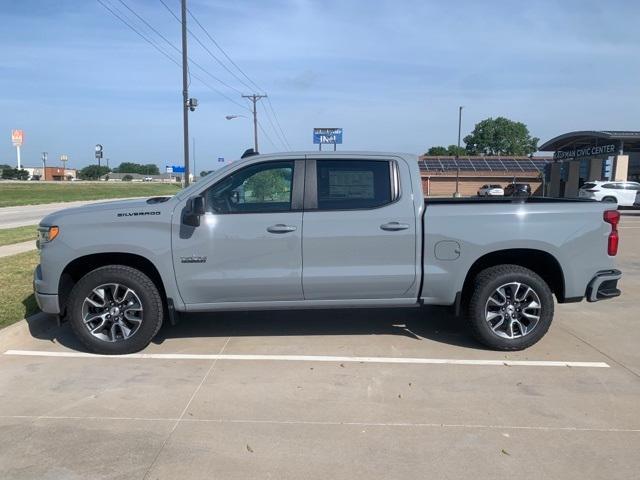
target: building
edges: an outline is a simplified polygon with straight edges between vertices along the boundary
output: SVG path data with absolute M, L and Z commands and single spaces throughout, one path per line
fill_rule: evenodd
M 29 172 L 29 180 L 59 181 L 71 181 L 77 178 L 77 170 L 58 167 L 36 167 L 23 167 L 23 169 Z
M 545 166 L 552 161 L 551 157 L 505 156 L 469 156 L 457 158 L 453 156 L 421 156 L 419 161 L 424 193 L 429 196 L 452 196 L 456 191 L 456 183 L 458 183 L 458 192 L 464 196 L 476 195 L 479 188 L 485 184 L 499 184 L 503 187 L 512 182 L 530 183 L 532 194 L 542 196 Z
M 170 174 L 166 173 L 158 175 L 153 175 L 133 173 L 117 173 L 111 172 L 99 178 L 104 181 L 123 181 L 123 177 L 129 177 L 126 181 L 141 182 L 146 180 L 144 179 L 151 179 L 149 181 L 167 183 L 179 182 L 181 177 L 174 174 Z
M 631 180 L 640 181 L 640 131 L 576 131 L 560 135 L 546 142 L 540 147 L 540 151 L 553 152 L 553 161 L 546 169 L 546 180 L 549 186 L 548 191 L 548 196 L 567 197 L 577 197 L 579 188 L 587 181 L 596 180 L 611 180 L 618 181 Z

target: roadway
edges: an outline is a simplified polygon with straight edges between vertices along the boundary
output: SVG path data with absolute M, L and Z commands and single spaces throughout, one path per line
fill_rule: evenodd
M 123 199 L 103 199 L 99 200 L 67 202 L 7 207 L 0 208 L 0 229 L 12 228 L 38 224 L 42 218 L 49 214 L 62 209 L 74 207 L 101 202 L 119 200 Z

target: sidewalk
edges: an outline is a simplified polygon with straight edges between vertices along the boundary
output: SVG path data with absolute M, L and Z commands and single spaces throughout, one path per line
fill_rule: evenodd
M 4 246 L 0 246 L 0 258 L 10 256 L 36 249 L 36 244 L 35 240 L 30 240 L 28 241 Z

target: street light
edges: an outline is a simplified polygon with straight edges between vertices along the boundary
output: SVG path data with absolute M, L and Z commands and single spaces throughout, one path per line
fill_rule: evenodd
M 248 118 L 244 115 L 238 114 L 234 114 L 230 115 L 227 115 L 225 116 L 226 120 L 230 120 L 241 117 L 244 118 Z

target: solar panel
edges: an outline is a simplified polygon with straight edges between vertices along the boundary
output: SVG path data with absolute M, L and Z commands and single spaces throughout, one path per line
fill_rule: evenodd
M 462 171 L 479 171 L 514 172 L 527 172 L 544 171 L 545 167 L 550 161 L 546 159 L 520 158 L 506 157 L 499 158 L 493 157 L 461 157 L 457 160 L 452 157 L 431 157 L 419 161 L 419 165 L 422 170 L 433 171 L 455 171 L 459 168 Z

